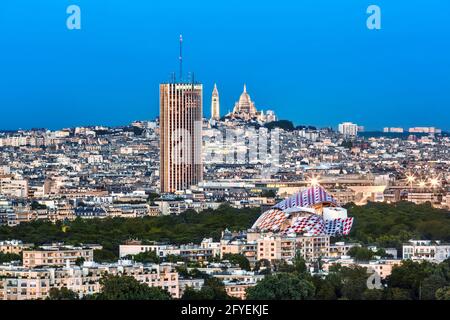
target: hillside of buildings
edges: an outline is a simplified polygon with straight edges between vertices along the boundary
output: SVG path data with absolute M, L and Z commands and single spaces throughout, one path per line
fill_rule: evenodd
M 200 243 L 203 238 L 208 237 L 219 240 L 223 230 L 227 228 L 231 230 L 245 230 L 249 228 L 260 214 L 260 210 L 255 208 L 249 209 L 237 209 L 223 204 L 216 210 L 206 210 L 200 213 L 189 210 L 177 216 L 170 216 L 135 218 L 77 219 L 72 221 L 52 223 L 44 221 L 35 221 L 21 224 L 15 227 L 0 226 L 0 240 L 17 239 L 27 243 L 41 244 L 59 242 L 76 245 L 81 243 L 86 244 L 91 243 L 100 244 L 103 248 L 99 255 L 99 259 L 114 260 L 118 258 L 119 250 L 119 245 L 130 239 L 164 242 L 172 244 Z M 357 242 L 367 245 L 377 245 L 383 247 L 391 247 L 400 249 L 402 244 L 410 239 L 439 240 L 446 242 L 450 242 L 450 212 L 445 210 L 437 209 L 428 204 L 417 205 L 409 202 L 399 202 L 394 204 L 378 203 L 370 203 L 364 206 L 347 205 L 349 215 L 355 218 L 355 224 L 349 236 L 341 239 L 335 237 L 335 241 L 343 240 Z

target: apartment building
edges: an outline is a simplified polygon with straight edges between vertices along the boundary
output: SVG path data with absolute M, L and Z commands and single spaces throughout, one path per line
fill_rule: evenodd
M 246 291 L 247 289 L 256 285 L 256 283 L 251 283 L 231 282 L 224 282 L 225 290 L 227 294 L 231 297 L 243 300 L 246 298 Z
M 328 272 L 331 266 L 338 264 L 345 267 L 360 266 L 368 269 L 368 274 L 376 272 L 380 277 L 382 279 L 384 279 L 391 274 L 393 268 L 401 264 L 401 259 L 384 259 L 376 260 L 365 262 L 358 262 L 351 258 L 347 256 L 342 257 L 333 259 L 324 259 L 323 267 L 323 271 Z
M 54 275 L 54 270 L 44 269 L 31 269 L 20 267 L 8 267 L 0 266 L 0 300 L 20 300 L 41 299 L 45 299 L 48 295 Z
M 450 257 L 450 244 L 442 243 L 440 241 L 418 240 L 411 240 L 407 243 L 404 243 L 402 247 L 403 259 L 420 260 L 425 260 L 435 262 L 441 262 L 445 260 Z
M 257 240 L 257 260 L 267 260 L 271 261 L 278 260 L 288 260 L 292 259 L 295 255 L 296 246 L 296 242 L 295 238 L 286 238 L 278 236 L 270 236 L 266 237 L 263 237 Z
M 28 180 L 18 177 L 11 175 L 8 175 L 0 177 L 0 195 L 7 196 L 13 198 L 24 198 L 28 197 Z
M 9 266 L 0 266 L 0 300 L 16 300 L 45 299 L 48 295 L 51 288 L 60 288 L 65 287 L 79 294 L 80 297 L 100 292 L 101 287 L 100 280 L 105 274 L 131 276 L 140 282 L 146 284 L 151 287 L 159 287 L 167 290 L 173 298 L 179 298 L 180 294 L 179 279 L 178 274 L 171 264 L 152 265 L 144 266 L 141 264 L 134 264 L 128 261 L 120 261 L 119 263 L 111 264 L 103 264 L 87 263 L 80 267 L 76 266 L 67 267 L 32 268 Z
M 327 256 L 332 257 L 336 257 L 347 256 L 350 249 L 354 247 L 361 247 L 361 245 L 357 243 L 336 242 L 336 243 L 330 245 L 329 255 Z
M 231 241 L 223 240 L 221 241 L 220 248 L 220 256 L 222 259 L 225 254 L 241 254 L 246 246 L 246 241 L 241 239 L 236 239 Z
M 200 244 L 200 246 L 201 248 L 210 249 L 212 250 L 212 254 L 215 258 L 215 256 L 220 256 L 220 242 L 215 242 L 214 243 L 213 238 L 204 238 Z
M 238 269 L 240 270 L 230 270 L 226 272 L 220 272 L 211 274 L 216 278 L 224 282 L 235 282 L 242 283 L 251 284 L 255 285 L 258 282 L 264 279 L 264 275 L 255 274 L 255 272 L 242 270 Z
M 23 251 L 23 266 L 27 268 L 33 268 L 37 266 L 51 266 L 74 265 L 77 261 L 84 261 L 89 262 L 93 261 L 93 249 L 89 247 L 81 247 L 50 245 L 52 246 L 42 246 L 37 249 L 28 249 Z
M 23 250 L 31 248 L 34 245 L 30 244 L 26 244 L 21 241 L 17 240 L 12 240 L 8 241 L 0 241 L 0 252 L 6 254 L 21 254 Z
M 412 202 L 416 204 L 422 204 L 428 202 L 433 203 L 437 201 L 437 199 L 434 194 L 435 193 L 429 192 L 408 192 L 407 197 L 407 201 Z
M 386 260 L 382 259 L 384 260 L 379 260 L 371 261 L 368 263 L 358 263 L 358 265 L 366 268 L 370 271 L 374 271 L 375 272 L 379 275 L 381 279 L 384 279 L 392 273 L 393 266 L 397 266 L 401 264 L 401 260 L 399 259 L 388 259 Z
M 319 236 L 301 236 L 296 238 L 296 250 L 300 255 L 302 257 L 307 261 L 312 261 L 317 259 L 320 257 L 325 257 L 329 256 L 330 248 L 330 236 L 324 235 Z
M 209 259 L 209 258 L 217 256 L 218 252 L 218 248 L 214 247 L 211 243 L 197 245 L 193 244 L 182 245 L 178 246 L 172 245 L 153 243 L 155 244 L 142 244 L 138 241 L 132 241 L 119 246 L 119 254 L 121 258 L 129 256 L 137 255 L 137 254 L 151 251 L 155 252 L 157 256 L 162 258 L 171 255 L 175 255 L 180 256 L 188 261 L 204 261 Z
M 185 291 L 188 287 L 193 289 L 196 290 L 201 290 L 204 284 L 205 279 L 179 279 L 179 296 L 182 297 Z

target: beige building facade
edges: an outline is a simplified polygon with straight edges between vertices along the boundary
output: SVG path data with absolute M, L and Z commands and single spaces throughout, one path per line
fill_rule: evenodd
M 172 193 L 190 188 L 190 186 L 198 184 L 203 179 L 202 156 L 202 93 L 203 89 L 201 84 L 189 83 L 168 83 L 160 85 L 160 185 L 161 193 Z
M 74 265 L 78 259 L 88 262 L 93 262 L 93 249 L 89 248 L 82 248 L 74 247 L 62 248 L 49 247 L 45 248 L 40 248 L 36 250 L 23 250 L 23 266 L 27 268 L 33 268 L 39 266 L 53 266 Z
M 100 280 L 105 274 L 112 275 L 120 275 L 133 277 L 138 281 L 152 287 L 159 287 L 168 291 L 173 298 L 180 298 L 180 292 L 178 272 L 174 269 L 172 265 L 166 264 L 146 266 L 139 264 L 122 265 L 118 264 L 104 265 L 89 264 L 81 267 L 76 266 L 60 268 L 40 268 L 36 269 L 21 267 L 16 267 L 0 266 L 0 300 L 19 300 L 42 299 L 47 298 L 51 288 L 55 288 L 60 289 L 65 287 L 77 293 L 80 297 L 97 293 L 101 290 Z

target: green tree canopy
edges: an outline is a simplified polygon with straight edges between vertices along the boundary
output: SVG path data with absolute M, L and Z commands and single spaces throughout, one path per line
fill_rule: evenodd
M 218 279 L 213 277 L 205 279 L 205 282 L 201 290 L 196 290 L 192 288 L 188 287 L 185 291 L 182 297 L 183 300 L 227 300 L 231 299 L 226 293 L 224 284 Z
M 224 254 L 223 256 L 223 260 L 227 260 L 231 262 L 230 263 L 239 265 L 240 268 L 247 271 L 251 270 L 249 261 L 244 255 L 240 254 Z
M 156 263 L 156 264 L 160 263 L 160 259 L 161 260 L 157 254 L 156 251 L 151 250 L 149 251 L 141 252 L 135 255 L 130 256 L 131 259 L 136 262 L 140 262 L 145 264 L 148 263 Z
M 267 123 L 264 126 L 270 130 L 274 129 L 275 128 L 279 128 L 283 129 L 287 131 L 291 131 L 295 129 L 295 128 L 292 122 L 288 120 L 277 120 L 279 121 L 275 121 Z
M 145 284 L 138 282 L 134 277 L 126 276 L 115 276 L 109 275 L 104 277 L 100 280 L 101 288 L 101 292 L 96 295 L 94 299 L 101 300 L 169 300 L 171 297 L 167 291 L 157 287 L 151 287 Z
M 421 284 L 420 291 L 420 299 L 427 300 L 435 300 L 437 291 L 438 290 L 444 287 L 448 284 L 450 284 L 448 282 L 443 275 L 437 272 L 435 272 L 425 278 Z
M 51 288 L 49 291 L 49 295 L 46 300 L 78 300 L 78 294 L 71 290 L 65 287 L 63 287 L 59 289 L 57 288 Z
M 366 268 L 355 265 L 351 267 L 342 267 L 339 272 L 342 280 L 342 288 L 341 286 L 342 297 L 352 300 L 361 300 L 365 297 L 363 295 L 367 287 L 367 280 L 369 276 Z
M 63 242 L 67 244 L 94 243 L 103 245 L 103 253 L 97 252 L 97 258 L 106 261 L 110 259 L 115 260 L 119 259 L 119 245 L 132 238 L 153 241 L 166 242 L 175 244 L 198 243 L 205 237 L 211 237 L 218 241 L 223 230 L 227 228 L 231 230 L 246 230 L 260 216 L 260 210 L 256 208 L 236 209 L 226 205 L 222 205 L 216 210 L 209 209 L 200 213 L 190 210 L 176 216 L 170 216 L 135 218 L 75 219 L 64 224 L 61 222 L 53 223 L 49 221 L 38 220 L 20 224 L 14 227 L 6 226 L 0 226 L 0 240 L 18 239 L 28 243 L 39 245 L 56 242 Z M 106 256 L 107 250 L 110 254 Z
M 361 247 L 353 247 L 348 251 L 348 255 L 352 257 L 358 262 L 366 262 L 372 259 L 375 253 L 371 250 L 367 248 Z
M 402 261 L 402 264 L 399 266 L 394 266 L 391 273 L 387 278 L 388 287 L 393 288 L 406 289 L 409 293 L 411 298 L 415 299 L 419 299 L 419 290 L 421 285 L 423 281 L 427 276 L 427 268 L 431 267 L 428 262 L 414 262 L 410 260 Z
M 263 280 L 259 281 L 256 286 L 247 289 L 247 299 L 254 300 L 305 300 L 310 299 L 313 297 L 315 289 L 313 284 L 309 281 L 295 274 L 287 273 L 280 273 L 278 274 L 266 276 Z
M 261 194 L 261 197 L 274 198 L 275 198 L 277 194 L 276 195 L 276 191 L 272 189 L 267 189 L 269 190 L 263 190 Z
M 11 253 L 4 253 L 0 252 L 0 264 L 4 263 L 8 263 L 14 261 L 22 261 L 22 255 Z
M 450 212 L 446 210 L 437 209 L 428 204 L 417 205 L 410 202 L 403 201 L 391 204 L 383 203 L 369 203 L 364 206 L 358 206 L 351 204 L 346 206 L 350 216 L 354 217 L 354 225 L 350 234 L 351 240 L 359 241 L 368 244 L 376 244 L 381 247 L 394 247 L 400 250 L 403 243 L 411 239 L 421 239 L 450 241 Z
M 102 249 L 98 249 L 100 250 L 94 250 L 94 261 L 98 263 L 108 263 L 117 261 L 117 257 L 115 254 L 108 250 Z
M 447 287 L 440 288 L 437 290 L 435 296 L 437 300 L 450 300 L 450 286 L 445 286 Z
M 307 267 L 305 259 L 298 253 L 297 253 L 293 260 L 293 264 L 295 272 L 296 272 L 299 274 L 303 274 L 307 272 Z
M 336 300 L 337 298 L 335 286 L 330 279 L 331 278 L 325 279 L 324 279 L 319 276 L 315 276 L 311 278 L 315 288 L 315 290 L 314 298 L 317 300 Z

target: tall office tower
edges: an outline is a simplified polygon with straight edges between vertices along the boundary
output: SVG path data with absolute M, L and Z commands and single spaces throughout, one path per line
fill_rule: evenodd
M 358 125 L 350 122 L 346 122 L 339 124 L 338 129 L 339 133 L 340 133 L 345 136 L 356 136 L 358 132 Z
M 178 191 L 187 189 L 192 185 L 198 184 L 203 179 L 202 152 L 202 84 L 197 83 L 179 82 L 160 84 L 160 185 L 162 193 L 171 193 Z
M 219 120 L 220 118 L 220 106 L 219 95 L 218 90 L 216 84 L 214 84 L 214 87 L 212 95 L 211 108 L 211 119 L 214 120 Z

